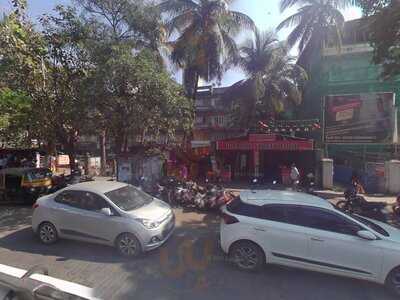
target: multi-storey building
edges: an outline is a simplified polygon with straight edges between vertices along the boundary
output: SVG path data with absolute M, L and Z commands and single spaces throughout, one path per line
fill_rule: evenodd
M 215 88 L 208 86 L 199 89 L 196 98 L 196 107 L 195 124 L 193 132 L 192 148 L 199 154 L 203 156 L 199 164 L 199 177 L 205 176 L 207 172 L 211 170 L 224 177 L 235 180 L 246 178 L 253 176 L 263 178 L 267 180 L 280 179 L 280 168 L 289 167 L 294 162 L 299 164 L 304 173 L 312 171 L 315 154 L 312 140 L 297 139 L 284 127 L 271 130 L 259 131 L 249 133 L 247 129 L 232 126 L 230 117 L 232 102 L 223 95 L 227 88 Z M 285 130 L 286 136 L 282 134 Z
M 381 77 L 381 66 L 372 63 L 373 49 L 367 41 L 366 27 L 362 19 L 346 22 L 344 30 L 344 37 L 340 48 L 328 41 L 322 51 L 317 51 L 307 59 L 303 57 L 302 61 L 309 69 L 310 80 L 307 86 L 303 109 L 309 116 L 321 118 L 324 124 L 321 139 L 325 147 L 325 156 L 333 158 L 335 165 L 335 177 L 337 181 L 348 182 L 355 171 L 364 179 L 365 185 L 372 190 L 382 190 L 384 182 L 384 171 L 383 162 L 397 156 L 398 139 L 397 124 L 397 105 L 396 96 L 400 95 L 400 78 L 384 81 Z
M 230 123 L 230 112 L 231 104 L 222 97 L 227 88 L 214 88 L 211 86 L 206 86 L 204 87 L 200 87 L 196 96 L 195 109 L 195 121 L 194 125 L 192 146 L 195 148 L 208 147 L 210 146 L 212 142 L 229 138 L 244 134 L 244 129 L 233 128 Z

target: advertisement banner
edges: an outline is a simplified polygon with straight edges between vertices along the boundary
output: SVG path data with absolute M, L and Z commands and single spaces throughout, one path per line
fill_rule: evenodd
M 371 94 L 348 95 L 341 95 L 327 96 L 325 99 L 325 124 L 324 137 L 326 143 L 337 144 L 349 143 L 358 144 L 390 144 L 394 142 L 395 132 L 395 103 L 394 99 L 395 95 L 392 93 L 369 93 Z

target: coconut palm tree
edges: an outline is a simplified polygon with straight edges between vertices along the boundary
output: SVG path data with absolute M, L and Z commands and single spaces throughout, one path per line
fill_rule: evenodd
M 244 126 L 248 128 L 254 126 L 259 121 L 282 112 L 291 104 L 299 104 L 302 100 L 302 93 L 300 88 L 307 79 L 307 75 L 303 68 L 295 64 L 295 58 L 289 55 L 289 50 L 286 44 L 278 41 L 274 32 L 262 32 L 255 30 L 254 38 L 245 42 L 240 49 L 240 53 L 239 64 L 247 76 L 247 78 L 233 85 L 229 90 L 225 98 L 234 101 L 233 121 L 235 125 Z
M 340 10 L 350 5 L 354 1 L 350 0 L 281 0 L 280 7 L 282 12 L 291 7 L 298 6 L 298 11 L 283 21 L 278 25 L 277 30 L 280 30 L 286 27 L 294 27 L 287 39 L 288 46 L 292 47 L 298 43 L 299 53 L 301 57 L 310 53 L 312 49 L 320 49 L 325 41 L 332 40 L 340 49 L 342 38 L 342 32 L 345 20 Z
M 167 30 L 171 36 L 177 35 L 177 39 L 170 43 L 171 49 L 171 58 L 173 63 L 177 66 L 183 69 L 184 85 L 189 95 L 194 97 L 199 77 L 208 82 L 214 80 L 220 81 L 224 72 L 234 63 L 237 56 L 237 47 L 234 38 L 243 28 L 254 29 L 254 24 L 250 17 L 242 13 L 230 10 L 229 7 L 230 0 L 166 0 L 159 5 L 160 9 L 169 17 L 166 26 Z

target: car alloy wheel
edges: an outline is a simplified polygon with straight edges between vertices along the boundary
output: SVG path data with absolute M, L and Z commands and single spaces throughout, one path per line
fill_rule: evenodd
M 134 235 L 130 234 L 122 234 L 118 239 L 117 243 L 117 247 L 120 253 L 124 256 L 129 257 L 133 257 L 138 256 L 141 252 L 141 248 L 140 244 L 138 240 Z
M 386 281 L 386 284 L 389 289 L 397 295 L 400 296 L 400 267 L 399 267 L 390 272 L 390 273 Z
M 255 271 L 260 269 L 264 263 L 264 255 L 261 249 L 255 244 L 248 242 L 241 242 L 238 244 L 233 246 L 233 248 L 230 254 L 233 263 L 241 269 L 249 271 Z
M 41 241 L 45 244 L 51 244 L 55 243 L 58 239 L 58 237 L 56 229 L 54 225 L 50 223 L 42 223 L 39 229 L 39 237 Z

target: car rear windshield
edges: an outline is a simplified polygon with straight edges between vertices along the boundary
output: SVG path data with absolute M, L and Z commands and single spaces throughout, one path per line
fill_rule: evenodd
M 228 205 L 227 203 L 227 210 L 232 213 L 245 216 L 259 218 L 261 213 L 261 210 L 259 206 L 246 203 L 241 200 L 240 196 L 238 196 L 232 200 Z
M 130 211 L 139 208 L 148 204 L 153 201 L 153 198 L 149 195 L 132 186 L 129 185 L 106 193 L 104 194 L 116 205 L 121 209 L 125 211 Z

